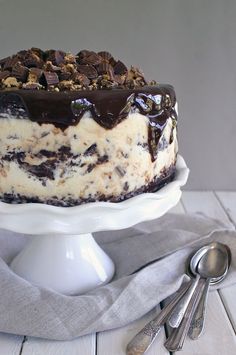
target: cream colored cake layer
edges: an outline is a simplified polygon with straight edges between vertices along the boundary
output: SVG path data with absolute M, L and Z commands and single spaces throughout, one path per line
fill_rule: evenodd
M 99 195 L 110 196 L 117 196 L 131 192 L 149 183 L 156 177 L 160 176 L 161 172 L 175 163 L 178 147 L 175 128 L 173 135 L 173 142 L 169 144 L 172 125 L 172 118 L 168 120 L 161 139 L 164 147 L 158 154 L 156 161 L 152 162 L 148 147 L 148 128 L 149 122 L 146 116 L 134 112 L 112 129 L 104 129 L 86 114 L 76 126 L 70 126 L 63 131 L 51 124 L 39 124 L 29 120 L 10 117 L 0 118 L 0 194 L 9 193 L 19 194 L 30 198 L 35 197 L 45 201 L 51 198 L 65 199 L 69 197 L 75 199 L 95 198 Z M 31 172 L 44 162 L 46 168 L 54 159 L 53 152 L 58 152 L 61 148 L 69 153 L 62 159 L 51 165 L 51 178 L 45 178 L 37 176 Z M 51 152 L 53 156 L 46 156 L 41 153 L 45 150 Z M 20 162 L 16 155 L 21 152 L 25 153 L 20 155 Z

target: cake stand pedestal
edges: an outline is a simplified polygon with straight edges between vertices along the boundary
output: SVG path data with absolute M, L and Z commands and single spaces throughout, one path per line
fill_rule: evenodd
M 119 203 L 101 202 L 90 203 L 73 207 L 59 207 L 41 204 L 21 204 L 17 205 L 0 202 L 0 228 L 19 233 L 31 235 L 31 239 L 24 249 L 14 259 L 11 264 L 12 270 L 23 278 L 34 284 L 52 289 L 66 295 L 74 295 L 84 293 L 110 281 L 114 274 L 115 269 L 113 261 L 105 253 L 96 242 L 91 233 L 102 231 L 117 230 L 127 228 L 143 221 L 151 220 L 160 217 L 177 204 L 181 196 L 181 187 L 186 183 L 189 172 L 183 158 L 179 155 L 177 161 L 175 179 L 155 193 L 145 193 Z

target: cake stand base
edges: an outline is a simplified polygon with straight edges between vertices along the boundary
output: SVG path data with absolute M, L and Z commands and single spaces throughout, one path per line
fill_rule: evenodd
M 181 187 L 186 183 L 189 171 L 183 158 L 179 154 L 176 165 L 176 172 L 174 180 L 156 192 L 152 193 L 144 193 L 119 203 L 101 202 L 88 203 L 73 207 L 59 207 L 43 204 L 32 203 L 15 205 L 0 202 L 0 228 L 23 234 L 31 235 L 32 239 L 13 261 L 11 267 L 16 273 L 33 284 L 52 289 L 57 292 L 67 295 L 81 294 L 110 281 L 114 273 L 114 265 L 112 261 L 97 244 L 90 233 L 125 229 L 141 222 L 155 219 L 160 217 L 177 204 L 181 197 Z
M 20 253 L 15 258 L 11 264 L 12 270 L 20 276 L 34 284 L 52 289 L 57 292 L 67 295 L 74 295 L 84 293 L 94 288 L 110 281 L 114 273 L 115 268 L 113 262 L 99 246 L 96 242 L 91 234 L 83 234 L 79 235 L 45 235 L 34 237 Z

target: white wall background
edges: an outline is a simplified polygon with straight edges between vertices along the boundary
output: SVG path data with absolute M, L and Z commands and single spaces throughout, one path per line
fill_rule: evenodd
M 85 48 L 93 50 L 107 49 L 128 64 L 135 64 L 141 67 L 149 78 L 165 83 L 171 83 L 175 86 L 179 103 L 179 135 L 180 149 L 191 169 L 191 174 L 187 188 L 196 189 L 236 189 L 236 24 L 236 0 L 69 0 L 65 1 L 55 0 L 0 0 L 0 58 L 12 54 L 18 50 L 35 46 L 45 48 L 60 48 L 74 52 Z

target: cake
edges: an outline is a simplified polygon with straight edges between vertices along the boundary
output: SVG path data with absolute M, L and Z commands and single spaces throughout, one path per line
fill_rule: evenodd
M 23 50 L 12 56 L 0 60 L 0 200 L 7 203 L 42 203 L 60 206 L 73 206 L 88 202 L 101 201 L 119 202 L 142 193 L 156 191 L 174 178 L 178 147 L 177 138 L 177 116 L 175 91 L 171 85 L 148 82 L 140 70 L 132 65 L 129 70 L 122 61 L 115 59 L 108 51 L 96 52 L 84 50 L 75 55 L 58 50 L 42 50 L 35 47 L 28 50 Z

